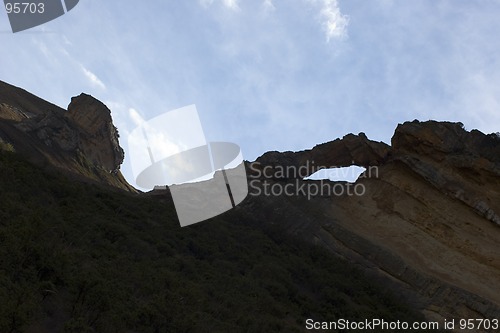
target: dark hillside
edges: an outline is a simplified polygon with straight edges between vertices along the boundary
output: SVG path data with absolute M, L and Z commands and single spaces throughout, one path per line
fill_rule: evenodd
M 47 173 L 23 160 L 14 153 L 0 152 L 0 332 L 282 332 L 304 331 L 306 318 L 321 320 L 383 318 L 388 320 L 415 321 L 423 318 L 398 301 L 394 295 L 367 278 L 351 265 L 331 255 L 327 250 L 294 238 L 281 230 L 276 225 L 256 224 L 238 209 L 208 221 L 184 228 L 179 227 L 173 204 L 169 201 L 72 181 L 62 176 Z

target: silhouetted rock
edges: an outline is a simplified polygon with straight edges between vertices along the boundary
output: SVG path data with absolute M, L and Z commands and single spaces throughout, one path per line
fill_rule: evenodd
M 353 165 L 364 166 L 376 166 L 381 164 L 387 157 L 391 147 L 382 142 L 377 142 L 369 140 L 363 132 L 358 135 L 349 134 L 340 139 L 318 145 L 312 149 L 296 152 L 268 152 L 264 154 L 256 160 L 252 169 L 259 168 L 259 165 L 270 167 L 281 167 L 285 166 L 291 169 L 297 169 L 302 168 L 300 178 L 310 175 L 321 168 L 325 168 L 344 167 Z

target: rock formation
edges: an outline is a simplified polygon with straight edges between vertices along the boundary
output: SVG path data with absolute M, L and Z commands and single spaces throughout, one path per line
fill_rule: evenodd
M 117 129 L 112 122 L 110 110 L 101 102 L 89 95 L 83 94 L 72 98 L 68 110 L 67 117 L 73 121 L 80 130 L 79 141 L 78 145 L 84 155 L 90 160 L 93 165 L 99 166 L 112 173 L 116 173 L 123 161 L 124 157 L 123 149 L 119 146 Z
M 484 134 L 476 130 L 466 131 L 461 123 L 413 121 L 398 125 L 390 145 L 369 140 L 363 133 L 357 135 L 349 134 L 340 139 L 321 144 L 309 150 L 297 152 L 267 152 L 252 163 L 246 162 L 250 196 L 230 212 L 264 227 L 277 227 L 301 238 L 325 247 L 334 255 L 342 257 L 397 291 L 430 319 L 461 318 L 500 318 L 500 250 L 500 138 L 498 134 Z M 0 149 L 13 150 L 39 166 L 64 172 L 72 177 L 134 191 L 118 171 L 124 155 L 118 143 L 118 133 L 112 122 L 110 111 L 106 106 L 91 96 L 83 94 L 72 99 L 67 111 L 45 101 L 19 88 L 0 82 Z M 352 194 L 328 191 L 336 187 L 342 189 L 350 185 L 344 182 L 302 180 L 320 167 L 341 167 L 350 165 L 362 166 L 368 169 L 353 185 L 362 188 L 362 192 Z M 266 186 L 287 187 L 287 192 L 255 193 Z M 303 193 L 318 188 L 326 188 L 327 194 Z M 302 173 L 289 172 L 301 168 Z M 277 174 L 280 169 L 288 172 Z M 171 201 L 167 191 L 166 200 Z
M 362 195 L 337 194 L 309 196 L 267 195 L 251 196 L 240 209 L 254 214 L 255 220 L 283 226 L 291 233 L 326 247 L 336 254 L 362 267 L 367 273 L 399 291 L 430 319 L 459 318 L 498 318 L 500 314 L 500 251 L 499 246 L 500 230 L 500 138 L 495 134 L 486 135 L 476 130 L 467 132 L 460 123 L 412 121 L 398 126 L 392 139 L 392 146 L 368 140 L 364 135 L 352 135 L 299 152 L 267 153 L 248 165 L 248 175 L 253 188 L 262 188 L 267 181 L 267 186 L 294 187 L 306 186 L 306 190 L 333 185 L 337 182 L 299 180 L 294 177 L 267 177 L 260 171 L 268 167 L 267 176 L 280 166 L 304 167 L 313 165 L 326 167 L 356 165 L 372 169 L 359 178 L 355 185 L 364 187 Z
M 83 94 L 72 99 L 67 111 L 41 99 L 21 89 L 0 81 L 0 139 L 5 145 L 9 144 L 15 151 L 24 156 L 33 163 L 46 168 L 62 171 L 77 178 L 110 185 L 130 191 L 136 191 L 125 180 L 119 170 L 124 157 L 124 153 L 118 142 L 118 132 L 112 122 L 110 110 L 102 103 L 91 96 Z
M 265 166 L 287 166 L 297 168 L 304 166 L 310 168 L 309 173 L 311 174 L 319 167 L 329 168 L 338 167 L 343 167 L 352 165 L 367 166 L 373 166 L 380 165 L 387 157 L 391 147 L 382 142 L 375 142 L 368 139 L 363 132 L 358 135 L 349 134 L 340 139 L 318 145 L 312 149 L 298 152 L 267 152 L 256 160 L 257 164 L 261 164 Z

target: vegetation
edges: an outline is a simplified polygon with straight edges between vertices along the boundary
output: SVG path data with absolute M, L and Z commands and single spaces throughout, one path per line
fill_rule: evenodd
M 2 151 L 15 152 L 15 150 L 12 144 L 11 143 L 5 142 L 0 138 L 0 151 Z
M 347 263 L 334 257 L 326 251 L 287 236 L 274 237 L 269 230 L 258 228 L 235 211 L 189 227 L 180 229 L 172 202 L 166 199 L 128 194 L 70 180 L 59 175 L 46 173 L 18 158 L 14 153 L 0 152 L 0 332 L 174 332 L 304 332 L 306 318 L 318 320 L 382 318 L 389 320 L 414 321 L 422 318 Z

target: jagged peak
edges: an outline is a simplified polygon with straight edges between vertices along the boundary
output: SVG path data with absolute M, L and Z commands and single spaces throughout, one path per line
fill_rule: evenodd
M 111 112 L 102 102 L 90 95 L 83 93 L 72 98 L 67 111 L 62 109 L 19 88 L 0 82 L 0 137 L 6 142 L 12 145 L 19 154 L 24 155 L 32 162 L 44 166 L 49 166 L 96 181 L 126 189 L 133 190 L 120 173 L 119 169 L 124 157 L 124 150 L 119 146 L 118 132 L 112 121 Z

